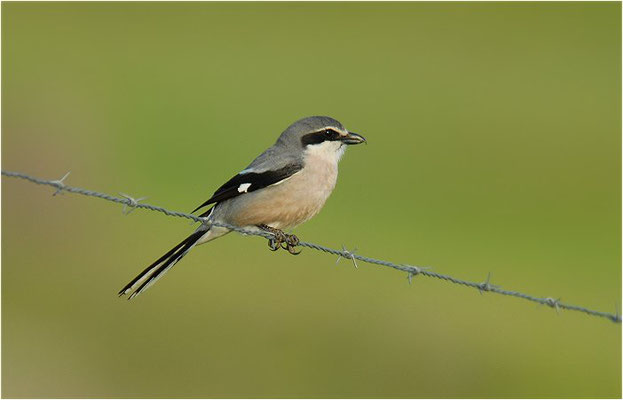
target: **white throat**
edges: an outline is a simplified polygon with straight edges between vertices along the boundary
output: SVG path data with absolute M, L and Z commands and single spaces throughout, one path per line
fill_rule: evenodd
M 337 164 L 340 160 L 344 153 L 346 149 L 346 145 L 339 141 L 326 141 L 318 144 L 308 145 L 304 153 L 305 156 L 311 156 L 315 158 L 318 158 L 330 163 Z

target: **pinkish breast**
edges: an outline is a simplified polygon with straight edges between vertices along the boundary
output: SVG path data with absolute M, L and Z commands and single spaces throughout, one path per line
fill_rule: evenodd
M 243 226 L 265 224 L 278 229 L 285 229 L 292 228 L 308 220 L 317 214 L 321 209 L 334 188 L 337 180 L 337 163 L 325 157 L 309 154 L 305 161 L 305 166 L 302 170 L 280 183 L 247 195 L 240 196 L 235 200 L 240 199 L 227 214 L 236 216 L 231 221 L 234 225 Z

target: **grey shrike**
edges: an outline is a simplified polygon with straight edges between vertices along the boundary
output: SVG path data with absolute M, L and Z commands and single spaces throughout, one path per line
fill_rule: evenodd
M 192 234 L 148 267 L 122 289 L 118 295 L 130 294 L 130 300 L 144 291 L 181 259 L 196 245 L 208 242 L 229 233 L 230 229 L 210 225 L 215 222 L 228 224 L 252 230 L 264 230 L 274 234 L 275 238 L 268 242 L 272 250 L 283 248 L 295 255 L 294 248 L 298 243 L 296 236 L 285 234 L 283 230 L 292 228 L 310 219 L 318 213 L 335 187 L 338 173 L 338 163 L 347 146 L 365 142 L 365 138 L 355 133 L 347 131 L 338 120 L 323 116 L 314 116 L 299 120 L 291 125 L 280 135 L 275 144 L 257 157 L 250 165 L 224 184 L 206 201 L 192 212 L 213 204 L 215 205 L 199 216 L 207 220 Z

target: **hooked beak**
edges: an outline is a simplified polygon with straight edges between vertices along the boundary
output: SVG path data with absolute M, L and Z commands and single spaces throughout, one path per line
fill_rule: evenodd
M 366 139 L 362 136 L 358 134 L 353 132 L 349 132 L 347 136 L 342 137 L 341 140 L 344 144 L 351 145 L 359 144 L 363 142 L 367 143 Z

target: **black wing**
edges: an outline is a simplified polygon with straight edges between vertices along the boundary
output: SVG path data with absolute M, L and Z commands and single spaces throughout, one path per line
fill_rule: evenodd
M 211 198 L 192 211 L 193 213 L 198 210 L 208 205 L 221 202 L 246 193 L 261 189 L 279 182 L 291 176 L 302 169 L 302 164 L 298 163 L 293 163 L 279 169 L 260 172 L 255 172 L 241 173 L 235 176 L 224 184 L 213 194 Z

